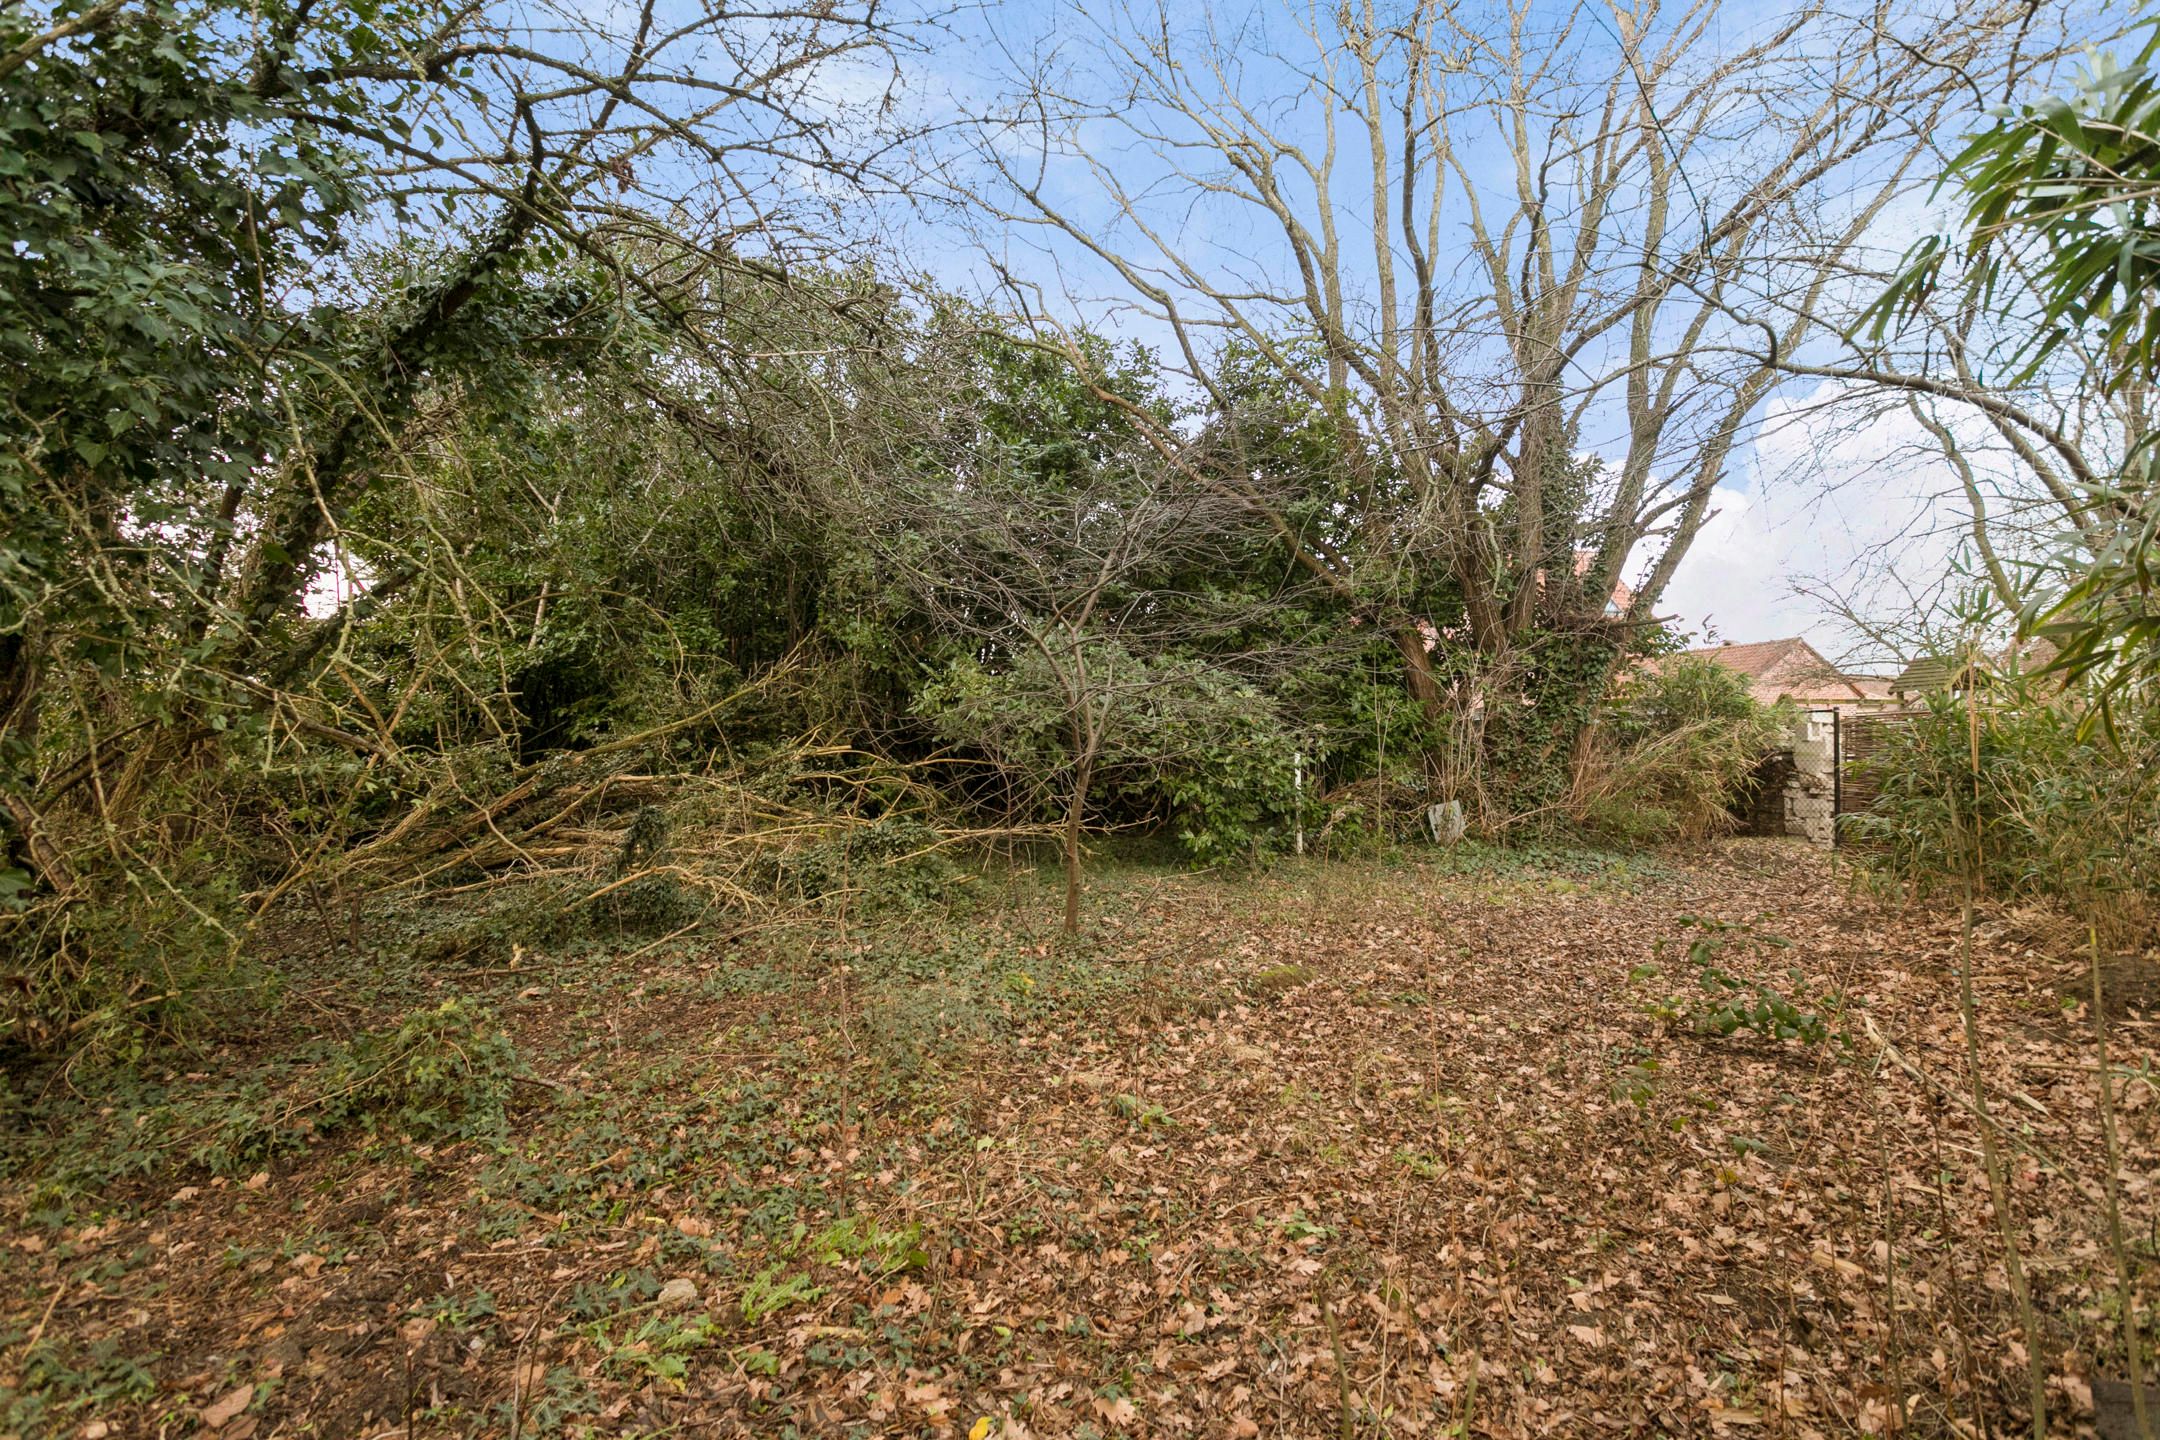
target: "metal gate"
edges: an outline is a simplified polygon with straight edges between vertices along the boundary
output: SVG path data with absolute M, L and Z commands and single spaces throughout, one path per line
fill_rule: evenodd
M 1787 748 L 1768 754 L 1758 768 L 1740 808 L 1746 833 L 1803 838 L 1821 847 L 1844 846 L 1852 837 L 1842 818 L 1871 808 L 1881 785 L 1870 761 L 1879 754 L 1898 727 L 1909 726 L 1918 712 L 1912 711 L 1847 711 L 1837 706 L 1801 709 L 1787 737 Z

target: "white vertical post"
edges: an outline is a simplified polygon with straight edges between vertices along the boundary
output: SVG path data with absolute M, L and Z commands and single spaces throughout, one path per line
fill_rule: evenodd
M 1304 783 L 1304 769 L 1301 751 L 1293 751 L 1294 780 L 1294 851 L 1299 857 L 1305 854 L 1305 842 L 1302 807 Z

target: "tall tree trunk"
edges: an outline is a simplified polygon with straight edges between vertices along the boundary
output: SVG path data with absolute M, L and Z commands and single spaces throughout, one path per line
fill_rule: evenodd
M 1447 698 L 1433 673 L 1431 653 L 1427 650 L 1423 633 L 1414 623 L 1396 627 L 1389 637 L 1404 661 L 1404 687 L 1430 723 L 1436 727 L 1445 719 Z M 1429 739 L 1420 748 L 1420 759 L 1429 799 L 1440 798 L 1441 780 L 1446 771 L 1445 757 Z
M 334 531 L 363 480 L 368 447 L 409 411 L 415 391 L 429 371 L 434 351 L 492 276 L 515 261 L 540 217 L 530 195 L 510 206 L 493 231 L 439 276 L 434 292 L 382 341 L 371 360 L 352 374 L 357 396 L 328 428 L 325 438 L 290 457 L 281 488 L 267 499 L 265 521 L 247 572 L 240 577 L 229 603 L 240 623 L 237 661 L 244 666 L 258 665 L 266 640 L 278 619 L 292 608 L 316 573 L 316 551 Z
M 1438 718 L 1444 698 L 1432 671 L 1431 655 L 1426 647 L 1424 634 L 1413 624 L 1405 624 L 1394 629 L 1389 637 L 1403 658 L 1405 667 L 1404 682 L 1408 693 L 1430 717 Z

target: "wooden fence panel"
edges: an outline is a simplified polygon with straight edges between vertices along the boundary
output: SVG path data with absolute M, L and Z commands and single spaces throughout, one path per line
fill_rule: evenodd
M 1880 779 L 1869 762 L 1880 754 L 1898 729 L 1909 727 L 1920 711 L 1879 711 L 1875 712 L 1847 712 L 1841 716 L 1841 769 L 1837 810 L 1840 815 L 1863 812 L 1871 807 L 1880 790 Z

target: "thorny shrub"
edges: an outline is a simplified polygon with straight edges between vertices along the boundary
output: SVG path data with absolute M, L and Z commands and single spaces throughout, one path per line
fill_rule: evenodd
M 413 1011 L 394 1030 L 366 1032 L 349 1043 L 330 1069 L 317 1130 L 358 1122 L 388 1127 L 423 1140 L 493 1135 L 501 1129 L 504 1108 L 519 1067 L 514 1045 L 487 1008 L 461 997 L 452 997 L 431 1010 Z
M 212 1029 L 234 996 L 260 997 L 261 952 L 249 943 L 263 897 L 317 895 L 344 884 L 336 856 L 344 844 L 410 810 L 409 773 L 379 774 L 344 750 L 306 745 L 294 731 L 259 713 L 228 718 L 236 703 L 212 681 L 190 672 L 184 693 L 144 698 L 71 674 L 76 709 L 101 718 L 109 733 L 82 722 L 47 726 L 38 755 L 67 799 L 48 804 L 40 825 L 64 882 L 38 886 L 0 857 L 0 1066 L 12 1070 L 61 1056 L 80 1065 L 139 1058 L 160 1044 Z M 177 726 L 179 734 L 139 743 L 121 738 L 160 724 Z M 180 724 L 189 710 L 210 712 L 210 723 Z
M 239 965 L 237 935 L 245 926 L 233 902 L 233 880 L 206 849 L 190 846 L 153 868 L 113 862 L 81 866 L 76 877 L 83 897 L 0 915 L 0 1063 L 63 1050 L 80 1057 L 131 1059 L 153 1040 L 186 1029 L 205 990 L 232 983 Z

